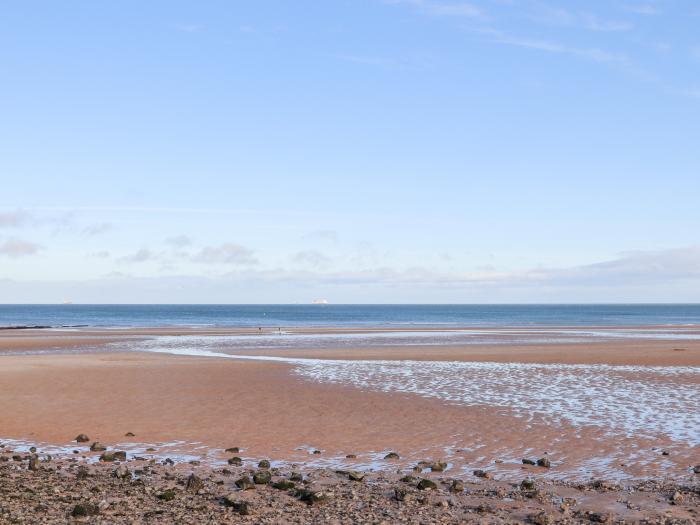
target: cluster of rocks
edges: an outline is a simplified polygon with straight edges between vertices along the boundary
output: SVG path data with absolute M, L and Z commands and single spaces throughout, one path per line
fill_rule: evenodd
M 397 467 L 393 471 L 370 472 L 353 470 L 305 469 L 298 467 L 274 468 L 268 460 L 249 462 L 235 456 L 223 467 L 133 457 L 119 451 L 102 450 L 93 443 L 89 457 L 53 458 L 34 449 L 22 454 L 0 448 L 0 523 L 19 524 L 83 522 L 108 524 L 173 523 L 193 524 L 236 523 L 528 523 L 537 525 L 591 523 L 693 524 L 700 518 L 700 483 L 691 471 L 686 484 L 651 481 L 625 488 L 602 480 L 578 484 L 555 482 L 529 477 L 519 480 L 499 480 L 482 470 L 477 470 L 467 479 L 446 476 L 447 464 L 441 461 L 420 462 L 415 468 L 403 469 L 391 462 L 399 455 L 387 456 L 387 464 Z M 237 454 L 240 449 L 233 447 L 226 452 Z

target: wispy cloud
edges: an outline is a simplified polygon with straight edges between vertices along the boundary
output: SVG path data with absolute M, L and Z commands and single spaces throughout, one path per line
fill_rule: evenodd
M 651 16 L 661 14 L 661 10 L 655 5 L 651 3 L 644 3 L 642 4 L 630 4 L 625 6 L 624 8 L 626 11 L 640 15 Z
M 449 2 L 438 0 L 384 0 L 390 4 L 402 4 L 411 6 L 420 12 L 434 16 L 463 17 L 471 18 L 483 16 L 483 11 L 478 7 L 473 4 L 465 2 Z
M 243 246 L 233 243 L 224 243 L 218 246 L 213 246 L 205 247 L 198 253 L 191 258 L 193 262 L 212 264 L 224 264 L 246 266 L 258 265 L 259 261 L 255 256 L 253 251 Z
M 101 223 L 88 226 L 83 229 L 83 234 L 93 236 L 102 234 L 114 229 L 114 224 L 107 222 L 103 222 Z
M 311 268 L 322 268 L 326 267 L 331 263 L 331 259 L 320 252 L 313 250 L 305 250 L 295 253 L 292 257 L 292 261 L 298 264 Z
M 0 244 L 0 254 L 12 258 L 18 258 L 36 254 L 42 247 L 38 244 L 31 242 L 15 238 L 11 238 Z
M 165 243 L 176 248 L 183 248 L 191 245 L 193 241 L 186 235 L 182 234 L 165 239 Z
M 22 226 L 30 220 L 31 216 L 26 212 L 22 210 L 15 210 L 17 211 L 5 212 L 0 212 L 0 228 L 5 228 Z
M 147 248 L 143 248 L 138 250 L 132 254 L 119 258 L 119 262 L 132 263 L 140 263 L 144 262 L 151 261 L 158 259 L 158 254 Z

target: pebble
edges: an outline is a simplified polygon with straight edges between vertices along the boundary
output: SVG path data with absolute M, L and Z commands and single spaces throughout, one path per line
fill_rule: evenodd
M 394 452 L 390 452 L 384 456 L 384 459 L 387 460 L 396 460 L 400 459 L 400 457 L 398 453 Z
M 90 438 L 85 434 L 82 433 L 77 436 L 76 436 L 74 440 L 78 443 L 82 443 L 90 441 Z

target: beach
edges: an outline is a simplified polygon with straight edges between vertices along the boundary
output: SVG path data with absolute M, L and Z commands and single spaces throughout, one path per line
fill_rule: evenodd
M 484 338 L 483 331 L 419 331 L 436 344 L 397 344 L 416 330 L 378 330 L 337 328 L 290 330 L 275 336 L 275 330 L 171 328 L 111 330 L 85 329 L 67 331 L 7 330 L 0 333 L 0 439 L 7 450 L 27 452 L 32 445 L 55 458 L 96 460 L 86 447 L 94 441 L 158 463 L 170 458 L 183 476 L 193 461 L 212 474 L 228 465 L 227 448 L 237 447 L 245 467 L 267 458 L 280 470 L 296 468 L 315 473 L 357 470 L 380 477 L 412 472 L 420 462 L 445 462 L 444 471 L 422 473 L 477 482 L 472 472 L 482 469 L 493 483 L 517 483 L 531 477 L 541 483 L 587 483 L 599 479 L 622 487 L 652 481 L 698 487 L 698 476 L 692 469 L 700 463 L 696 395 L 700 390 L 700 343 L 693 328 L 671 338 L 631 338 L 562 343 L 568 333 L 541 344 L 541 330 L 523 335 L 521 329 L 492 333 L 488 343 L 455 344 L 452 338 Z M 80 433 L 88 434 L 91 442 L 79 445 L 72 440 Z M 548 468 L 522 463 L 547 458 Z M 342 342 L 328 347 L 327 337 L 341 338 Z M 268 336 L 281 338 L 256 348 Z M 399 460 L 383 459 L 390 452 L 397 452 Z

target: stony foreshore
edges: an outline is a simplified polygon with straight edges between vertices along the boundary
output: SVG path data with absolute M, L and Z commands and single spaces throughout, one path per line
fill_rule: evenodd
M 441 463 L 392 468 L 379 472 L 337 471 L 288 466 L 274 469 L 266 460 L 244 462 L 233 455 L 226 467 L 158 460 L 97 450 L 93 454 L 75 457 L 52 458 L 40 451 L 15 452 L 5 447 L 0 454 L 0 524 L 85 523 L 108 524 L 175 523 L 181 524 L 232 523 L 529 523 L 537 525 L 555 524 L 604 523 L 695 524 L 700 518 L 700 475 L 689 468 L 687 480 L 674 482 L 648 481 L 626 486 L 595 480 L 584 483 L 548 482 L 526 473 L 520 481 L 492 479 L 488 473 L 477 470 L 461 479 L 450 476 L 449 470 L 441 472 Z

